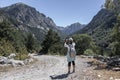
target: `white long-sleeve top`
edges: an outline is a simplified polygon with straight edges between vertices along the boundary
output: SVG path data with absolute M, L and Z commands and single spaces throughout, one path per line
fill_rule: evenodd
M 75 57 L 73 58 L 71 58 L 69 53 L 70 51 L 70 47 L 73 51 L 74 50 L 75 55 L 76 55 L 75 45 L 74 41 L 72 44 L 66 44 L 66 41 L 64 44 L 64 47 L 67 47 L 68 51 L 67 49 L 67 56 L 66 54 L 67 58 L 67 61 L 70 62 L 75 60 Z

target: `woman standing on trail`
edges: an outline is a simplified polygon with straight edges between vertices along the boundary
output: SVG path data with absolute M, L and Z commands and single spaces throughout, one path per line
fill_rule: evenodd
M 67 54 L 68 68 L 68 73 L 70 73 L 71 65 L 72 62 L 73 68 L 73 72 L 75 72 L 75 60 L 76 52 L 75 47 L 75 43 L 74 43 L 72 38 L 70 38 L 65 40 L 64 47 L 67 47 L 68 51 L 67 50 Z

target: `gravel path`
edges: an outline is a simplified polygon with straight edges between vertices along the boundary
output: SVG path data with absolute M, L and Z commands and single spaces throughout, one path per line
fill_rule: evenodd
M 34 58 L 38 59 L 38 61 L 31 65 L 29 65 L 19 68 L 13 68 L 15 69 L 8 72 L 2 72 L 0 75 L 0 80 L 103 80 L 105 79 L 101 78 L 101 74 L 100 76 L 97 74 L 93 72 L 92 71 L 92 67 L 88 67 L 87 61 L 88 60 L 83 58 L 77 57 L 76 60 L 76 72 L 74 73 L 70 72 L 72 73 L 68 75 L 67 72 L 67 64 L 66 57 L 62 56 L 63 57 L 59 56 L 52 56 L 46 55 L 43 55 L 39 56 L 34 56 Z

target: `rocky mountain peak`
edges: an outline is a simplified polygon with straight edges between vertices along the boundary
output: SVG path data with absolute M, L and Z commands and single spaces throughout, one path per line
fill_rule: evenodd
M 18 2 L 18 3 L 12 5 L 22 5 L 29 6 L 27 5 L 22 2 Z
M 83 28 L 85 25 L 83 25 L 78 22 L 77 22 L 75 23 L 74 23 L 68 26 L 64 27 L 59 27 L 61 26 L 58 27 L 64 34 L 69 35 Z
M 12 9 L 18 9 L 21 10 L 19 9 L 29 8 L 33 8 L 21 2 L 17 2 L 19 3 L 16 3 L 6 7 L 3 7 L 7 10 Z
M 56 26 L 52 19 L 48 17 L 47 18 L 45 14 L 44 16 L 44 14 L 39 12 L 34 8 L 25 4 L 20 2 L 21 3 L 17 3 L 7 7 L 4 7 L 4 10 L 12 17 L 16 19 L 17 19 L 18 22 L 24 24 L 25 24 L 31 27 L 35 27 L 39 26 L 46 27 L 53 27 L 51 28 L 55 27 L 56 27 Z
M 66 28 L 69 27 L 73 26 L 76 27 L 77 25 L 77 27 L 81 25 L 79 22 L 75 22 L 77 23 L 74 23 L 66 27 Z
M 20 2 L 19 3 L 13 4 L 9 6 L 5 7 L 2 8 L 3 11 L 4 9 L 5 14 L 7 14 L 9 16 L 11 24 L 23 31 L 28 32 L 32 32 L 39 41 L 43 40 L 44 39 L 44 35 L 48 32 L 49 29 L 53 29 L 51 30 L 58 32 L 59 35 L 60 33 L 61 32 L 57 29 L 56 25 L 53 20 L 49 17 L 48 17 L 42 13 L 41 13 L 35 9 L 35 8 Z

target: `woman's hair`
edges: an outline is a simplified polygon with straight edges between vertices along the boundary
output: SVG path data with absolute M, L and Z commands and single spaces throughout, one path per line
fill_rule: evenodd
M 72 44 L 74 42 L 71 40 L 69 40 L 69 44 Z
M 69 39 L 65 39 L 66 44 L 69 44 Z
M 69 44 L 72 44 L 73 43 L 73 39 L 71 38 L 69 38 Z
M 71 38 L 66 38 L 65 40 L 66 44 L 72 44 L 73 43 L 73 39 L 70 37 Z

